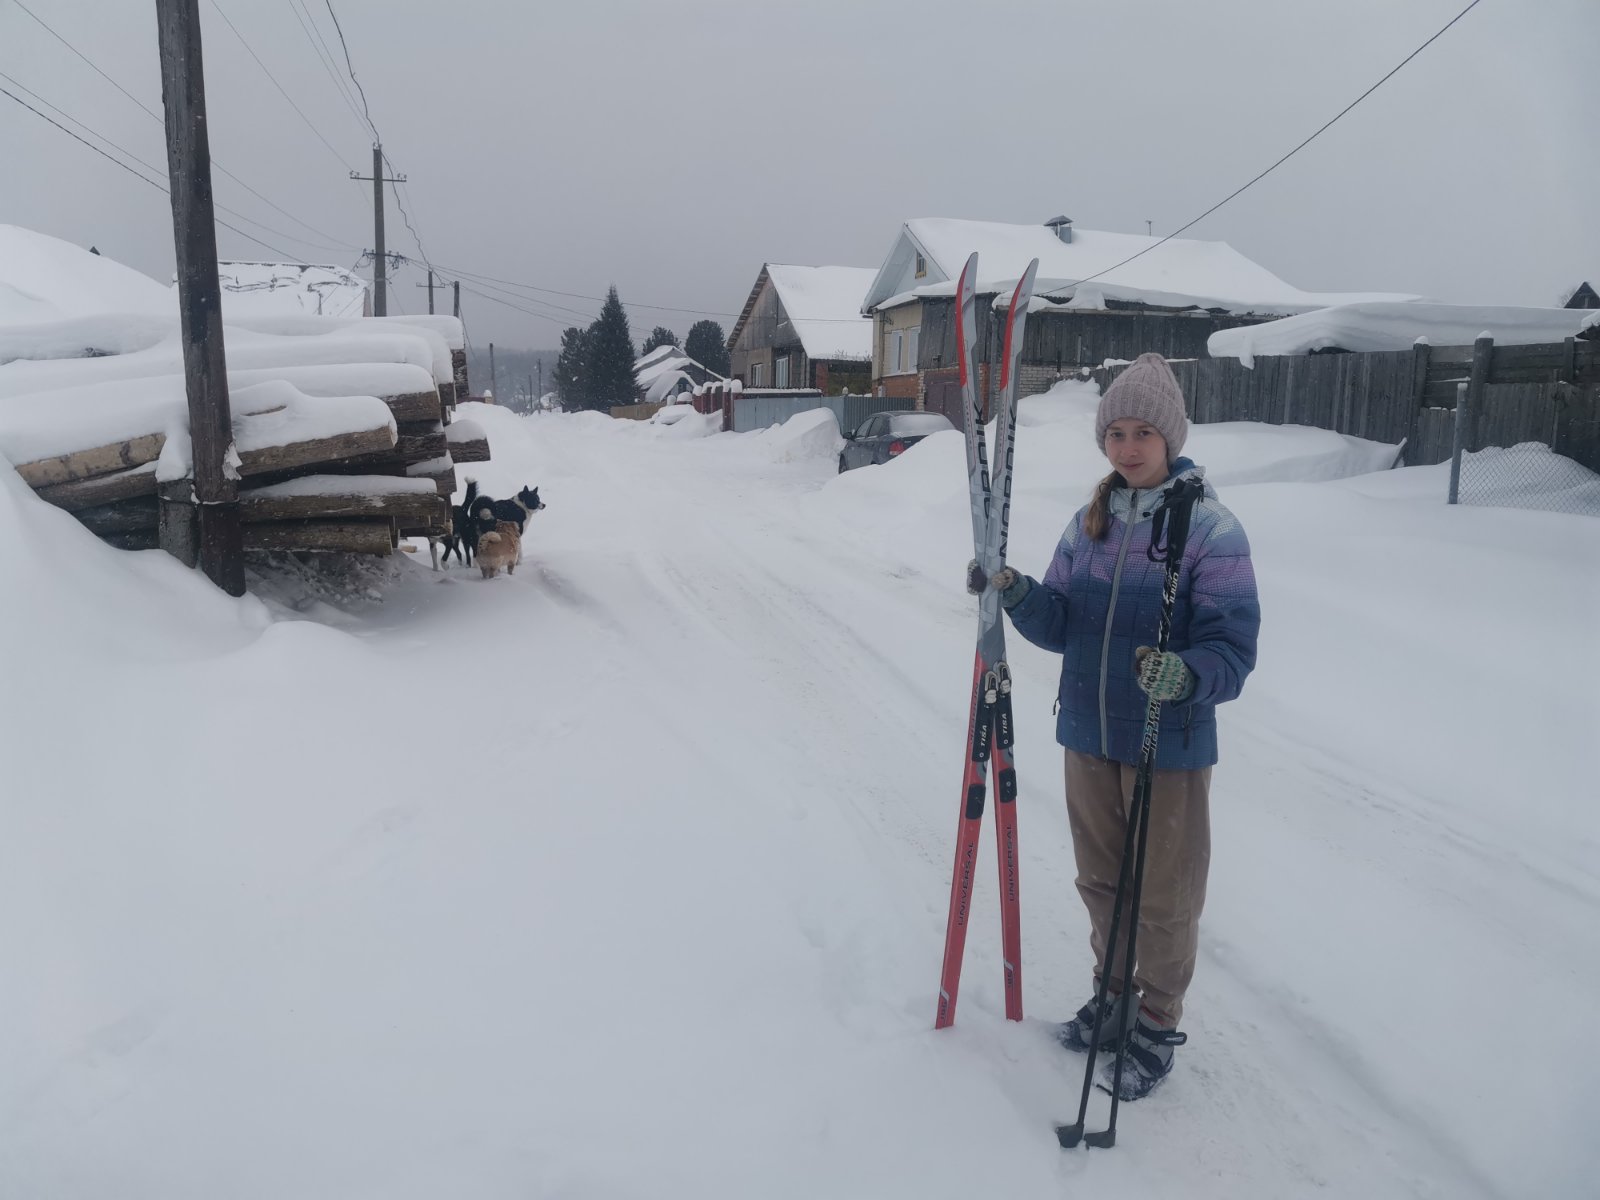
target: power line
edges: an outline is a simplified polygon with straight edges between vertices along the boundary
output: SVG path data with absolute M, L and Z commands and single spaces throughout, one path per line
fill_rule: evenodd
M 159 177 L 167 173 L 164 169 L 146 161 L 65 111 L 4 72 L 0 72 L 0 77 L 70 122 Z M 275 228 L 219 203 L 214 203 L 215 208 L 276 236 L 321 249 L 337 250 L 341 247 L 322 245 Z
M 606 297 L 575 293 L 541 287 L 517 281 L 501 279 L 442 264 L 434 265 L 451 274 L 483 280 L 532 291 L 604 303 Z M 738 314 L 626 301 L 622 301 L 624 308 L 637 308 L 713 317 L 734 318 Z
M 368 125 L 371 129 L 375 140 L 381 143 L 382 140 L 370 115 L 370 111 L 364 91 L 355 74 L 346 42 L 331 0 L 324 0 L 340 41 L 350 78 L 355 85 L 360 96 L 362 108 Z
M 290 0 L 291 10 L 319 61 L 348 109 L 359 123 L 364 124 L 362 116 L 349 89 L 337 72 L 332 54 L 303 0 Z M 363 127 L 363 136 L 368 132 Z
M 164 118 L 148 107 L 57 31 L 19 0 L 13 0 L 17 7 L 98 74 L 153 120 L 164 126 Z M 213 157 L 212 161 L 216 169 L 272 208 L 301 226 L 332 242 L 340 242 L 338 238 L 319 229 L 284 209 L 235 174 Z M 14 84 L 56 111 L 61 112 L 42 98 L 13 79 Z M 353 248 L 350 243 L 341 243 L 338 247 L 320 246 L 323 249 Z M 135 157 L 130 153 L 123 151 L 130 158 Z M 305 242 L 311 246 L 317 243 Z
M 576 316 L 585 321 L 592 323 L 597 317 L 593 314 L 578 313 L 573 310 L 559 309 L 556 313 L 568 315 L 558 315 L 525 307 L 501 297 L 511 294 L 491 295 L 463 282 L 462 289 L 466 292 L 519 311 L 548 320 L 555 324 L 568 325 L 570 316 Z M 514 297 L 527 303 L 539 304 L 542 302 L 523 297 Z
M 349 170 L 347 163 L 311 120 L 307 117 L 253 49 L 243 35 L 215 0 L 210 0 L 211 4 L 275 87 L 316 136 L 329 150 L 344 169 Z
M 1460 12 L 1326 123 L 1264 170 L 1223 199 L 1155 243 L 1087 278 L 1051 291 L 1060 291 L 1075 287 L 1101 277 L 1148 253 L 1181 234 L 1234 199 L 1290 159 L 1353 109 L 1397 73 L 1479 4 L 1482 0 L 1473 0 Z
M 95 152 L 164 194 L 170 195 L 167 188 L 155 180 L 151 179 L 99 148 L 26 102 L 5 88 L 0 87 L 0 94 L 4 94 Z M 228 223 L 214 217 L 215 223 L 258 245 L 262 246 L 287 259 L 294 258 L 291 254 L 259 239 Z

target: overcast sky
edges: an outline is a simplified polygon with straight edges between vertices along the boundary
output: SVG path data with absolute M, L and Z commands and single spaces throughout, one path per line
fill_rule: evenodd
M 1034 223 L 1062 212 L 1092 230 L 1168 233 L 1221 199 L 1333 116 L 1465 6 L 1466 0 L 1287 0 L 1198 3 L 930 0 L 633 0 L 332 0 L 387 154 L 409 181 L 400 197 L 435 264 L 535 286 L 506 308 L 469 280 L 462 301 L 472 341 L 549 348 L 566 325 L 588 323 L 610 283 L 628 304 L 636 341 L 658 322 L 683 333 L 702 311 L 731 326 L 763 261 L 878 267 L 904 219 L 932 215 Z M 1600 283 L 1599 4 L 1594 0 L 1486 0 L 1323 136 L 1185 236 L 1224 240 L 1302 289 L 1407 291 L 1459 302 L 1554 304 L 1585 277 Z M 348 180 L 351 168 L 370 175 L 371 139 L 319 55 L 308 19 L 346 70 L 326 0 L 200 0 L 213 159 L 305 226 L 219 173 L 218 202 L 274 230 L 219 215 L 302 261 L 352 263 L 372 242 L 371 186 Z M 0 219 L 88 245 L 165 281 L 172 273 L 172 225 L 166 197 L 0 95 Z M 153 166 L 165 168 L 163 128 L 10 0 L 0 0 L 0 72 Z M 154 0 L 23 0 L 28 8 L 147 107 L 161 112 Z M 426 311 L 421 271 L 403 267 L 392 290 L 391 310 Z M 388 246 L 420 258 L 390 194 Z M 220 228 L 223 257 L 279 257 Z M 219 14 L 224 13 L 309 121 L 299 115 Z

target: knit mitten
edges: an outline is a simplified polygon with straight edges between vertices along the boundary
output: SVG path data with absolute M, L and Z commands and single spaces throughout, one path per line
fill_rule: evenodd
M 1031 587 L 1031 580 L 1010 567 L 1003 567 L 991 577 L 986 577 L 976 560 L 970 560 L 967 569 L 967 588 L 970 594 L 979 595 L 990 585 L 999 592 L 1002 604 L 1007 609 L 1012 608 L 1026 597 Z
M 1192 691 L 1195 680 L 1193 673 L 1176 653 L 1169 651 L 1158 652 L 1153 647 L 1141 646 L 1135 652 L 1138 685 L 1149 696 L 1158 700 L 1169 701 L 1181 699 Z

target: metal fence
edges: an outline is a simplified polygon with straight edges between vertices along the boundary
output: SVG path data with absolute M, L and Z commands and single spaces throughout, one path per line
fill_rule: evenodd
M 910 402 L 891 398 L 860 395 L 823 396 L 819 393 L 779 395 L 764 395 L 747 391 L 736 396 L 733 403 L 733 432 L 747 432 L 781 424 L 798 413 L 823 408 L 833 411 L 842 432 L 851 432 L 873 414 L 912 407 Z
M 1458 382 L 1448 501 L 1452 504 L 1522 508 L 1600 516 L 1600 475 L 1562 453 L 1564 440 L 1576 440 L 1573 431 L 1585 422 L 1571 419 L 1585 408 L 1594 409 L 1594 399 L 1568 386 L 1512 385 L 1482 389 L 1486 393 L 1498 392 L 1485 413 L 1475 413 L 1468 381 Z M 1537 441 L 1527 438 L 1528 431 L 1537 431 Z

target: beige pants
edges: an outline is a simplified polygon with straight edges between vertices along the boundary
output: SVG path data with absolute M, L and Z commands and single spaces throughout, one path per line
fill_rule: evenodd
M 1199 920 L 1204 901 L 1210 853 L 1208 798 L 1211 768 L 1192 770 L 1157 770 L 1153 772 L 1148 845 L 1141 900 L 1134 981 L 1152 1015 L 1172 1027 L 1181 1019 L 1184 996 L 1195 969 Z M 1077 887 L 1091 918 L 1096 979 L 1103 973 L 1116 888 L 1138 768 L 1069 750 L 1066 754 L 1066 798 L 1077 869 Z M 1110 986 L 1112 993 L 1121 990 L 1130 922 L 1125 906 Z

